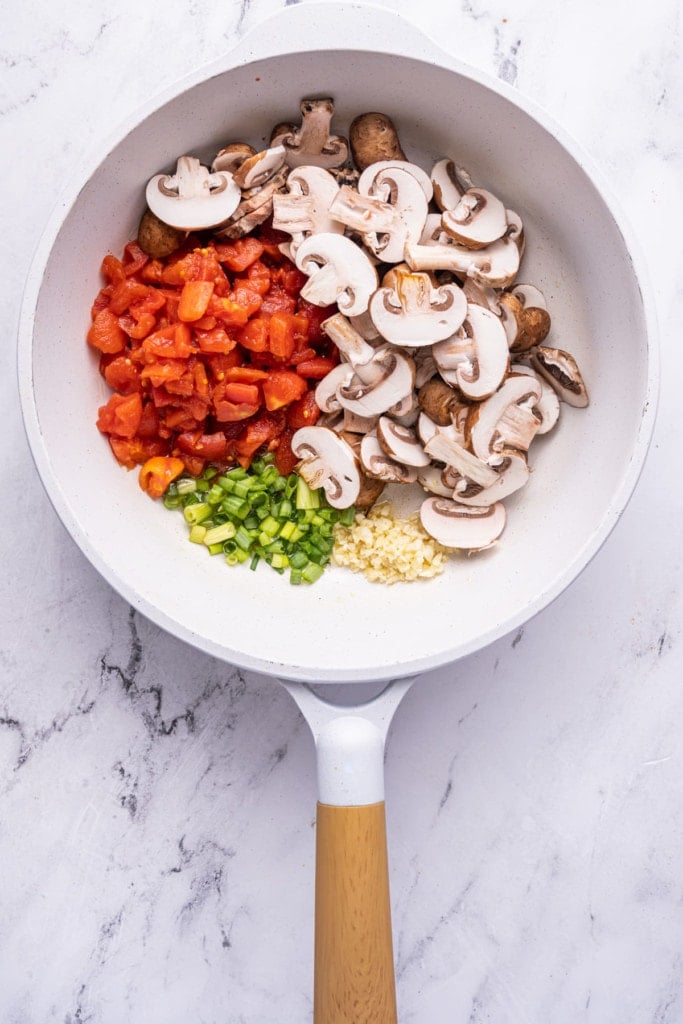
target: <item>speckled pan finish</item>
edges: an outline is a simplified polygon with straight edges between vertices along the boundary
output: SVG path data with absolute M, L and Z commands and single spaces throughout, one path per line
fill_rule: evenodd
M 651 300 L 628 229 L 585 155 L 551 120 L 507 86 L 459 64 L 390 13 L 350 4 L 287 9 L 220 61 L 134 115 L 62 198 L 41 240 L 27 285 L 20 332 L 20 389 L 25 422 L 37 467 L 58 514 L 87 557 L 128 601 L 160 626 L 228 662 L 289 679 L 328 681 L 387 679 L 441 665 L 484 646 L 544 608 L 576 577 L 603 543 L 626 505 L 642 467 L 653 426 L 657 368 Z M 149 500 L 114 460 L 93 422 L 108 392 L 96 369 L 96 358 L 83 344 L 103 250 L 117 250 L 133 235 L 143 206 L 145 181 L 187 151 L 208 160 L 224 141 L 243 137 L 259 145 L 275 123 L 295 116 L 301 96 L 326 93 L 336 98 L 336 128 L 342 132 L 355 114 L 374 107 L 394 118 L 409 157 L 427 168 L 440 156 L 451 155 L 523 217 L 528 243 L 520 279 L 534 282 L 545 292 L 553 319 L 552 342 L 575 353 L 592 396 L 588 410 L 564 409 L 558 431 L 534 445 L 532 482 L 508 504 L 508 527 L 495 550 L 452 561 L 444 575 L 428 583 L 382 587 L 342 570 L 328 572 L 316 586 L 293 588 L 271 571 L 228 570 L 186 542 L 183 522 Z

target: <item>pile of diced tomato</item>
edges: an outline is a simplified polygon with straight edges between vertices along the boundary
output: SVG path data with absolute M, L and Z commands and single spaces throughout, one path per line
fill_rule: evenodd
M 171 481 L 184 472 L 199 476 L 208 464 L 223 468 L 237 463 L 247 469 L 255 455 L 267 450 L 274 452 L 276 467 L 285 475 L 297 464 L 289 443 L 296 428 L 315 423 L 320 413 L 314 398 L 315 385 L 338 363 L 338 351 L 321 330 L 321 324 L 337 307 L 314 307 L 299 296 L 306 278 L 280 251 L 277 244 L 289 237 L 265 225 L 251 236 L 227 243 L 190 236 L 180 250 L 162 260 L 149 258 L 135 241 L 126 245 L 122 260 L 107 254 L 101 268 L 106 283 L 94 302 L 87 342 L 100 353 L 100 371 L 114 393 L 100 410 L 96 426 L 107 436 L 118 462 L 130 469 L 140 466 L 140 485 L 153 497 L 161 497 Z

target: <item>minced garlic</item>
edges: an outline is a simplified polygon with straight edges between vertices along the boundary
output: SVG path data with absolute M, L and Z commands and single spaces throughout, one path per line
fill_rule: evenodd
M 357 513 L 353 524 L 349 527 L 336 525 L 334 535 L 335 541 L 332 556 L 333 563 L 365 574 L 371 582 L 395 583 L 435 577 L 443 572 L 449 551 L 428 535 L 421 525 L 418 514 L 414 514 L 407 518 L 398 518 L 389 503 L 376 504 L 368 513 Z

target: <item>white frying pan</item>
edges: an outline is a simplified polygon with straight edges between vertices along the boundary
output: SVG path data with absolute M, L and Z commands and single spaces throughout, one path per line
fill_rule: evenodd
M 395 15 L 369 7 L 327 3 L 290 7 L 242 42 L 231 54 L 139 112 L 93 160 L 59 205 L 39 245 L 27 285 L 19 342 L 20 388 L 26 427 L 38 470 L 58 514 L 89 560 L 132 605 L 169 632 L 231 663 L 285 680 L 315 731 L 319 754 L 318 858 L 315 1017 L 317 1024 L 389 1024 L 396 1020 L 384 828 L 382 761 L 385 730 L 410 677 L 470 653 L 512 630 L 546 606 L 578 575 L 610 533 L 637 482 L 653 426 L 656 377 L 652 304 L 622 219 L 578 148 L 548 118 L 511 89 L 459 64 Z M 553 320 L 553 343 L 577 356 L 592 398 L 587 410 L 564 408 L 559 429 L 532 448 L 534 472 L 529 486 L 508 502 L 509 525 L 495 550 L 453 562 L 443 576 L 427 583 L 383 587 L 341 570 L 327 572 L 315 586 L 294 588 L 271 570 L 228 569 L 186 542 L 182 521 L 148 499 L 116 464 L 93 422 L 108 393 L 83 342 L 104 249 L 117 252 L 136 231 L 146 180 L 187 152 L 209 161 L 220 146 L 231 139 L 266 140 L 274 123 L 293 119 L 301 96 L 333 95 L 340 131 L 359 112 L 374 108 L 393 116 L 408 156 L 425 167 L 450 154 L 523 216 L 528 242 L 521 278 L 539 285 L 547 296 Z M 340 686 L 324 690 L 336 704 L 315 698 L 309 684 L 342 684 L 348 710 L 337 709 Z M 384 695 L 368 704 L 368 682 Z

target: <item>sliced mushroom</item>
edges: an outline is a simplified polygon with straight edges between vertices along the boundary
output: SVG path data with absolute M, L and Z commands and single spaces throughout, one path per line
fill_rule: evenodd
M 539 375 L 545 379 L 553 388 L 561 399 L 570 405 L 580 408 L 586 407 L 589 403 L 588 393 L 574 356 L 563 350 L 541 346 L 531 350 L 530 357 L 532 365 Z
M 533 368 L 520 363 L 511 364 L 511 373 L 518 374 L 525 374 L 536 377 L 541 385 L 541 397 L 532 409 L 539 420 L 537 434 L 542 435 L 549 432 L 557 424 L 560 414 L 560 401 L 558 395 L 548 382 L 537 376 Z
M 366 253 L 352 241 L 344 236 L 330 232 L 322 232 L 308 237 L 300 245 L 296 253 L 295 265 L 310 278 L 299 294 L 314 305 L 327 306 L 336 302 L 341 312 L 348 316 L 356 315 L 367 310 L 370 297 L 376 290 L 378 278 L 375 268 Z
M 234 180 L 241 189 L 249 189 L 263 186 L 269 180 L 285 165 L 286 152 L 283 146 L 275 146 L 251 155 L 245 158 L 234 173 Z
M 376 436 L 381 447 L 392 459 L 405 465 L 419 468 L 427 466 L 431 461 L 413 430 L 399 424 L 387 415 L 379 416 L 376 431 Z
M 214 172 L 224 171 L 233 174 L 247 158 L 256 155 L 256 150 L 250 145 L 246 143 L 238 142 L 229 144 L 218 152 L 211 166 L 211 170 Z
M 502 450 L 507 447 L 526 452 L 538 429 L 539 421 L 533 410 L 541 396 L 541 384 L 532 376 L 511 374 L 497 392 L 482 403 L 472 406 L 468 414 L 466 426 L 466 435 L 470 448 L 478 458 L 493 465 L 499 465 L 503 461 Z
M 498 470 L 498 477 L 494 483 L 484 488 L 472 484 L 465 480 L 461 480 L 456 483 L 451 496 L 456 501 L 462 504 L 477 506 L 489 506 L 508 497 L 523 487 L 528 481 L 530 474 L 525 455 L 519 452 L 510 450 L 504 453 L 505 457 Z
M 462 196 L 454 208 L 445 210 L 442 214 L 442 225 L 444 230 L 459 243 L 471 249 L 479 249 L 503 237 L 508 227 L 504 204 L 488 190 L 480 188 L 470 188 Z
M 342 408 L 337 397 L 337 389 L 351 381 L 353 377 L 353 367 L 346 363 L 340 363 L 326 374 L 319 382 L 315 390 L 315 402 L 323 413 L 333 413 L 338 411 Z
M 301 101 L 300 108 L 302 116 L 301 126 L 293 130 L 290 124 L 276 126 L 271 136 L 270 143 L 271 148 L 282 144 L 286 151 L 287 164 L 292 168 L 307 164 L 329 169 L 340 167 L 346 162 L 348 155 L 348 145 L 345 138 L 335 135 L 331 135 L 330 128 L 334 112 L 334 103 L 331 98 L 315 99 L 306 98 Z
M 424 448 L 434 436 L 438 429 L 442 435 L 454 441 L 462 447 L 466 445 L 463 428 L 458 421 L 458 416 L 455 416 L 450 423 L 442 424 L 438 424 L 425 413 L 421 411 L 417 423 L 417 433 Z
M 476 282 L 471 277 L 466 277 L 462 285 L 464 293 L 469 304 L 482 306 L 499 316 L 502 315 L 499 293 L 493 287 Z
M 288 174 L 287 183 L 288 193 L 277 194 L 273 198 L 273 227 L 291 234 L 292 238 L 289 248 L 289 256 L 293 259 L 298 247 L 305 238 L 314 233 L 331 233 L 342 234 L 345 226 L 329 213 L 331 205 L 339 191 L 339 186 L 328 170 L 314 166 L 302 166 L 293 170 Z
M 547 309 L 547 303 L 544 294 L 540 289 L 533 285 L 525 283 L 518 283 L 511 290 L 511 294 L 520 300 L 523 306 Z
M 452 497 L 453 488 L 443 482 L 440 468 L 432 463 L 429 466 L 419 469 L 417 475 L 417 482 L 421 485 L 423 489 L 433 494 L 448 498 Z
M 493 394 L 503 381 L 509 366 L 509 355 L 506 335 L 500 319 L 486 307 L 467 304 L 467 314 L 459 331 L 449 338 L 432 346 L 433 357 L 442 375 L 450 383 L 455 383 L 465 397 L 479 401 Z
M 397 272 L 395 288 L 379 288 L 370 299 L 369 312 L 379 333 L 393 344 L 409 347 L 429 345 L 452 335 L 462 323 L 467 309 L 467 304 L 462 290 L 454 284 L 434 288 L 426 273 Z
M 490 507 L 465 506 L 448 499 L 437 497 L 426 498 L 420 507 L 420 518 L 424 529 L 436 540 L 445 547 L 471 551 L 484 549 L 491 546 L 502 534 L 506 521 L 505 507 L 499 501 Z
M 342 425 L 344 431 L 353 434 L 365 435 L 375 430 L 379 416 L 378 415 L 366 416 L 361 415 L 349 409 L 343 409 L 343 418 Z
M 378 349 L 373 359 L 374 367 L 381 368 L 381 376 L 365 383 L 355 374 L 349 383 L 343 385 L 337 389 L 337 397 L 342 407 L 363 416 L 381 415 L 413 391 L 414 381 L 414 364 L 398 351 Z
M 391 458 L 380 445 L 376 434 L 370 433 L 363 438 L 360 448 L 360 457 L 362 466 L 369 475 L 385 482 L 389 482 L 406 484 L 417 482 L 417 469 L 413 466 L 407 466 Z
M 357 185 L 358 190 L 361 194 L 375 196 L 386 201 L 391 201 L 390 197 L 394 186 L 392 182 L 392 171 L 399 171 L 402 175 L 408 174 L 415 179 L 420 186 L 428 203 L 432 200 L 433 188 L 429 175 L 418 165 L 405 160 L 395 160 L 387 159 L 377 161 L 365 168 L 359 178 Z
M 376 353 L 376 349 L 366 341 L 343 314 L 337 313 L 322 322 L 321 328 L 334 343 L 341 354 L 351 365 L 361 378 L 365 379 L 362 368 L 368 364 L 372 367 L 370 375 L 377 377 L 379 373 L 377 363 L 372 362 Z
M 452 160 L 448 158 L 443 158 L 434 165 L 431 174 L 431 179 L 435 202 L 441 211 L 450 210 L 457 206 L 467 188 L 471 187 L 471 183 L 466 185 L 462 182 L 457 168 Z
M 354 163 L 361 172 L 370 165 L 383 160 L 396 160 L 405 161 L 406 157 L 401 147 L 397 131 L 391 119 L 385 114 L 378 112 L 366 112 L 356 117 L 352 122 L 349 129 L 349 140 Z
M 372 253 L 384 262 L 395 263 L 402 261 L 405 245 L 410 239 L 419 239 L 427 214 L 428 202 L 420 183 L 414 175 L 396 165 L 391 165 L 370 178 L 368 192 L 364 193 L 359 182 L 359 192 L 348 186 L 341 187 L 330 208 L 330 214 L 353 231 L 358 232 Z
M 146 188 L 146 198 L 149 208 L 160 220 L 174 228 L 185 231 L 202 230 L 223 224 L 234 212 L 239 205 L 241 194 L 231 175 L 225 172 L 211 173 L 196 157 L 183 156 L 178 159 L 174 175 L 158 174 L 149 181 Z
M 274 196 L 285 186 L 287 175 L 286 168 L 278 172 L 263 186 L 246 191 L 242 196 L 242 200 L 229 221 L 216 233 L 216 237 L 234 239 L 243 237 L 270 217 L 273 207 Z
M 291 443 L 293 453 L 301 461 L 296 469 L 311 489 L 324 488 L 327 499 L 332 507 L 340 509 L 347 508 L 354 504 L 360 490 L 360 476 L 356 457 L 350 446 L 331 429 L 317 425 L 301 428 L 294 433 Z
M 479 458 L 450 437 L 439 428 L 434 435 L 425 446 L 425 451 L 435 459 L 455 469 L 460 476 L 482 487 L 487 487 L 494 483 L 497 478 L 497 471 L 485 461 Z
M 515 242 L 519 251 L 521 261 L 525 251 L 525 235 L 523 225 L 521 218 L 516 212 L 506 209 L 505 213 L 507 222 L 506 237 Z
M 512 240 L 505 236 L 478 250 L 472 250 L 453 242 L 449 243 L 439 242 L 437 244 L 407 243 L 404 252 L 405 260 L 414 271 L 447 270 L 459 275 L 468 276 L 481 284 L 499 288 L 508 287 L 514 280 L 519 268 L 520 259 L 518 247 Z

